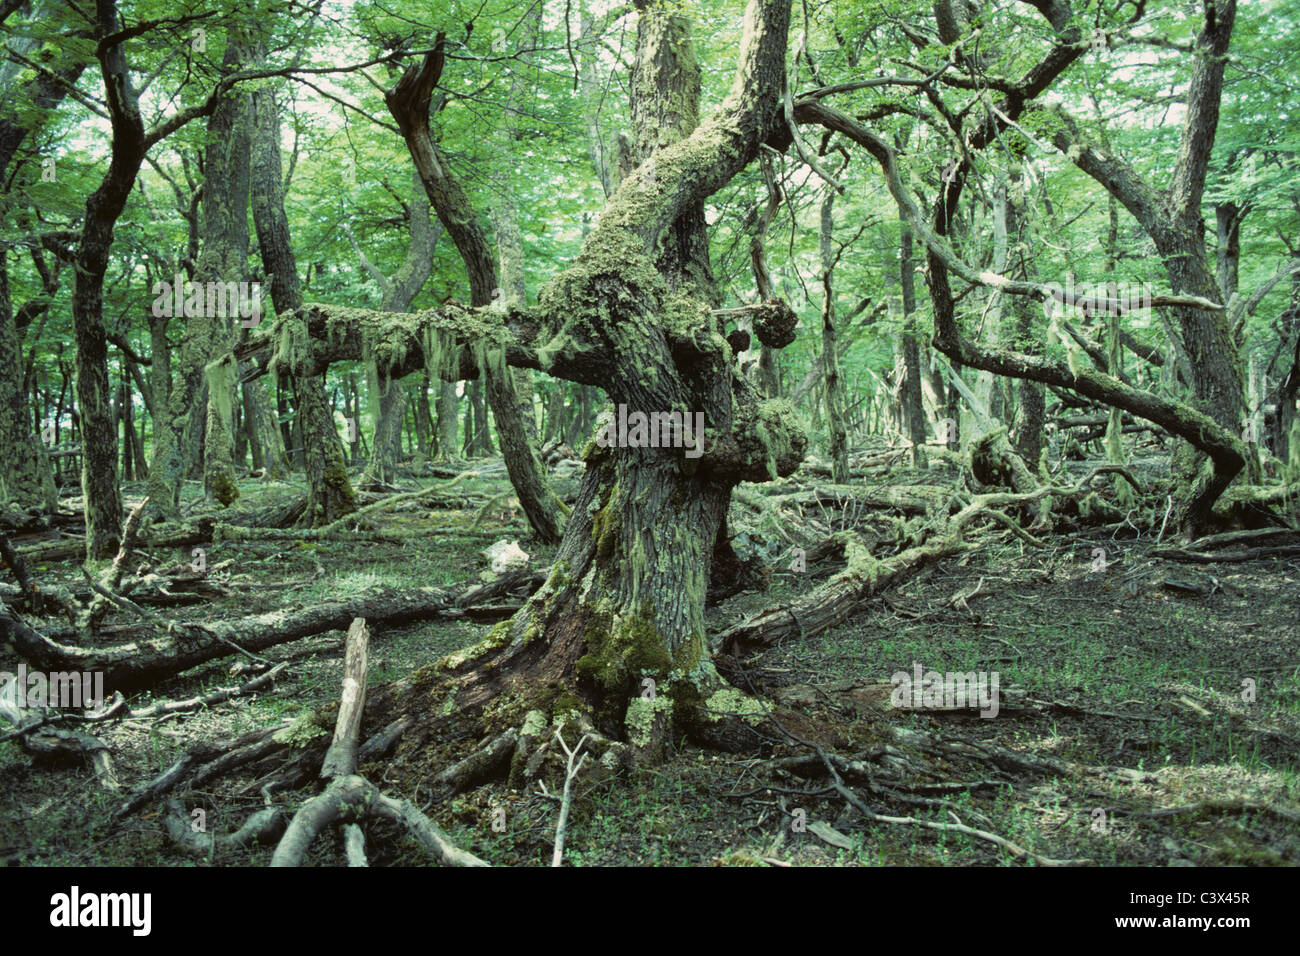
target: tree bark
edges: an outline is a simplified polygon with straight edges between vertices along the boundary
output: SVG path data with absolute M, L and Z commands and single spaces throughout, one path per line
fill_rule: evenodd
M 820 222 L 820 247 L 823 293 L 821 342 L 823 359 L 825 399 L 833 481 L 837 483 L 848 483 L 848 446 L 845 419 L 845 397 L 836 341 L 833 278 L 835 258 L 832 247 L 834 190 L 829 188 L 821 205 Z
M 903 321 L 902 347 L 904 363 L 904 378 L 902 392 L 903 418 L 912 447 L 911 454 L 913 465 L 922 468 L 925 464 L 925 445 L 927 438 L 927 424 L 923 406 L 922 375 L 919 338 L 915 328 L 916 299 L 914 277 L 915 265 L 912 252 L 912 232 L 905 222 L 900 225 L 900 278 L 902 291 Z
M 32 430 L 22 372 L 23 366 L 20 342 L 11 305 L 8 281 L 7 255 L 0 252 L 0 444 L 6 451 L 0 464 L 0 510 L 17 509 L 23 511 L 53 512 L 58 503 L 50 464 L 40 440 L 39 431 Z
M 121 492 L 118 478 L 116 428 L 112 419 L 107 358 L 107 342 L 103 319 L 103 285 L 116 222 L 124 209 L 147 149 L 145 133 L 121 42 L 102 47 L 98 54 L 113 133 L 109 168 L 99 187 L 87 198 L 84 224 L 76 249 L 75 281 L 72 305 L 76 355 L 76 396 L 82 435 L 82 488 L 85 504 L 87 558 L 94 560 L 114 557 L 122 531 Z M 120 29 L 115 0 L 97 0 L 95 34 L 101 40 Z
M 496 265 L 483 230 L 463 188 L 442 164 L 428 126 L 429 103 L 445 62 L 441 35 L 434 52 L 427 55 L 420 67 L 411 67 L 385 98 L 390 112 L 398 123 L 434 210 L 457 248 L 468 273 L 472 307 L 490 306 L 499 290 Z M 499 353 L 481 351 L 486 396 L 496 420 L 502 452 L 514 489 L 536 535 L 547 543 L 559 542 L 560 510 L 558 501 L 550 491 L 535 448 L 526 432 L 513 379 Z M 476 422 L 476 438 L 487 438 L 486 420 L 480 428 Z
M 288 373 L 295 398 L 302 451 L 308 478 L 308 506 L 303 519 L 308 526 L 324 525 L 355 510 L 355 498 L 346 468 L 343 451 L 326 395 L 323 371 L 309 370 L 308 358 L 301 352 L 305 335 L 295 327 L 289 327 L 273 363 L 278 372 Z M 271 296 L 276 314 L 291 322 L 302 303 L 298 273 L 283 202 L 283 187 L 281 174 L 278 106 L 273 90 L 264 87 L 253 94 L 254 142 L 252 153 L 252 198 L 253 214 L 264 271 L 271 285 Z

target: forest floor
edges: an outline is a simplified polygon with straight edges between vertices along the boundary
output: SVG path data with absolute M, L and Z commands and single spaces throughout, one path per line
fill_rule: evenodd
M 866 800 L 876 812 L 979 827 L 1043 857 L 1113 865 L 1295 865 L 1300 862 L 1300 560 L 1188 565 L 1152 557 L 1150 539 L 1049 535 L 1046 548 L 994 545 L 925 569 L 828 632 L 774 646 L 745 663 L 748 678 L 787 715 L 801 715 L 802 737 L 850 755 L 882 720 L 959 740 L 1067 762 L 1079 770 L 1066 775 L 938 761 L 929 780 L 911 780 L 912 806 Z M 962 833 L 867 821 L 819 779 L 800 779 L 759 760 L 682 746 L 659 767 L 575 791 L 565 859 L 571 865 L 993 865 L 1023 862 L 1015 853 Z M 431 510 L 411 504 L 380 519 L 379 527 L 406 535 L 404 541 L 226 541 L 206 548 L 212 579 L 226 594 L 167 615 L 193 622 L 303 606 L 372 587 L 450 586 L 477 579 L 487 568 L 480 550 L 495 541 L 518 539 L 537 568 L 550 562 L 546 549 L 533 549 L 517 509 L 491 510 L 469 531 L 481 508 Z M 33 865 L 193 865 L 168 839 L 156 804 L 113 825 L 108 818 L 122 797 L 102 790 L 87 766 L 39 766 L 13 742 L 0 744 L 0 861 Z M 344 634 L 334 632 L 273 648 L 262 656 L 290 664 L 271 690 L 177 718 L 97 724 L 127 791 L 158 775 L 198 740 L 217 741 L 278 724 L 338 699 Z M 550 859 L 557 810 L 552 798 L 495 784 L 462 794 L 425 810 L 462 847 L 497 865 L 546 865 Z M 894 710 L 887 682 L 918 663 L 926 670 L 998 672 L 1003 706 L 996 716 Z M 372 628 L 369 681 L 374 687 L 478 640 L 487 625 L 440 621 L 397 628 Z M 719 629 L 814 586 L 837 566 L 790 574 L 777 563 L 764 591 L 745 591 L 708 612 Z M 264 802 L 238 775 L 185 796 L 187 808 L 204 808 L 208 828 L 228 833 Z M 130 703 L 186 697 L 235 683 L 233 657 L 191 670 Z M 364 771 L 385 792 L 426 805 L 431 768 L 391 762 Z M 423 863 L 423 853 L 386 824 L 366 826 L 372 865 Z M 81 580 L 74 561 L 32 567 L 36 578 L 75 587 Z M 272 850 L 258 848 L 217 857 L 216 865 L 265 865 Z M 343 859 L 336 841 L 316 841 L 308 861 L 334 866 Z M 293 486 L 242 483 L 246 498 L 284 496 Z M 189 564 L 189 548 L 146 552 L 156 562 Z M 476 489 L 490 496 L 510 490 L 503 478 Z M 978 781 L 978 786 L 952 793 L 940 784 Z M 300 792 L 275 797 L 295 808 L 306 796 Z M 1105 549 L 1107 567 L 1095 571 L 1094 548 Z M 0 670 L 14 670 L 18 660 L 0 657 Z M 799 752 L 779 743 L 775 755 Z

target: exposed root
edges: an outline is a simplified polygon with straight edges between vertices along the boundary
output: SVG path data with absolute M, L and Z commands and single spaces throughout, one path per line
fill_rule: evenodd
M 436 799 L 444 799 L 492 778 L 509 766 L 520 742 L 520 731 L 514 728 L 508 728 L 482 747 L 438 773 L 431 782 Z
M 238 830 L 229 834 L 208 833 L 194 828 L 191 815 L 187 813 L 178 799 L 168 799 L 165 824 L 169 837 L 175 846 L 189 855 L 209 860 L 215 859 L 218 854 L 255 845 L 269 844 L 275 841 L 283 834 L 285 827 L 284 812 L 280 808 L 268 807 L 253 813 Z

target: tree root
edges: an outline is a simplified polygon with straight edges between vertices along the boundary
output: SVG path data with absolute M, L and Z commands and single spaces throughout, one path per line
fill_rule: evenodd
M 191 817 L 177 799 L 169 799 L 165 825 L 170 839 L 177 848 L 189 855 L 210 860 L 215 859 L 218 854 L 251 846 L 275 842 L 283 834 L 285 827 L 284 813 L 280 808 L 268 807 L 256 812 L 235 832 L 228 834 L 220 834 L 197 831 L 192 826 Z
M 482 747 L 438 773 L 430 782 L 436 799 L 442 800 L 495 777 L 509 766 L 520 742 L 520 731 L 514 728 L 508 728 Z

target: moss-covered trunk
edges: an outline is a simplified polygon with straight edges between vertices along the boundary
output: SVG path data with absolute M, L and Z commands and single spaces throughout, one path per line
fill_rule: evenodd
M 348 476 L 343 452 L 326 392 L 324 375 L 295 374 L 293 381 L 298 414 L 303 431 L 308 483 L 308 500 L 303 522 L 311 528 L 326 525 L 356 510 L 354 494 Z
M 497 680 L 467 688 L 458 704 L 475 705 L 504 688 L 513 687 L 526 701 L 550 711 L 567 700 L 592 712 L 602 730 L 646 748 L 662 738 L 676 704 L 679 719 L 691 714 L 701 692 L 709 696 L 722 686 L 708 658 L 703 613 L 715 536 L 725 513 L 731 486 L 690 475 L 670 450 L 593 447 L 589 450 L 586 475 L 548 582 L 513 619 L 496 631 L 484 650 L 498 642 L 509 647 Z M 468 671 L 476 661 L 468 657 L 460 666 Z M 661 724 L 652 735 L 649 714 Z
M 6 259 L 0 254 L 0 446 L 8 450 L 0 464 L 0 511 L 13 507 L 26 511 L 53 512 L 57 503 L 51 468 L 37 435 L 31 428 L 30 407 L 23 384 L 23 365 L 20 341 L 11 306 Z
M 740 79 L 722 113 L 696 129 L 695 102 L 699 81 L 687 22 L 656 7 L 643 8 L 633 82 L 639 167 L 612 198 L 575 264 L 540 294 L 542 312 L 564 316 L 564 333 L 539 350 L 548 357 L 587 348 L 610 401 L 585 452 L 587 469 L 548 581 L 511 620 L 498 626 L 479 647 L 443 662 L 460 679 L 447 706 L 473 709 L 505 695 L 502 706 L 556 713 L 585 709 L 605 733 L 627 739 L 642 759 L 653 760 L 673 729 L 700 728 L 744 705 L 719 677 L 708 655 L 703 612 L 717 540 L 735 482 L 787 475 L 803 456 L 804 440 L 785 403 L 759 401 L 739 372 L 721 320 L 714 314 L 701 202 L 751 159 L 776 120 L 789 9 L 781 1 L 750 4 Z M 779 348 L 793 339 L 794 314 L 778 308 L 755 325 L 764 343 Z

